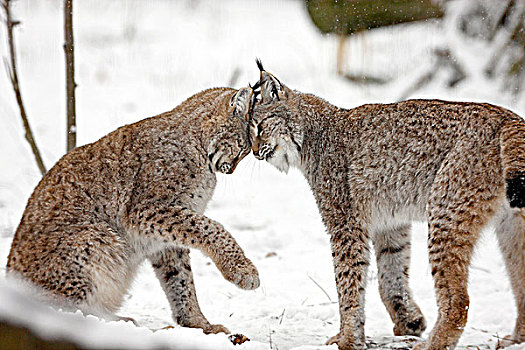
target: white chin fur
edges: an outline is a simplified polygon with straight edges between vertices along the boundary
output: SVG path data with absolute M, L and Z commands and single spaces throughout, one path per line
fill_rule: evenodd
M 286 157 L 282 154 L 278 154 L 280 155 L 275 154 L 274 156 L 269 159 L 268 160 L 269 163 L 275 167 L 280 171 L 285 173 L 289 173 L 288 172 L 290 165 Z
M 278 169 L 280 172 L 288 173 L 290 166 L 298 166 L 299 162 L 300 156 L 295 147 L 296 146 L 288 146 L 286 143 L 284 146 L 280 143 L 278 147 L 276 148 L 275 153 L 272 157 L 268 159 L 268 162 Z

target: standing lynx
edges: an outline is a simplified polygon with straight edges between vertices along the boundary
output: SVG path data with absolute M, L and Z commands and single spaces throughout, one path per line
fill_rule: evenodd
M 418 349 L 453 349 L 460 337 L 466 322 L 469 303 L 467 288 L 469 266 L 474 246 L 482 229 L 490 224 L 494 225 L 516 300 L 518 316 L 511 342 L 525 342 L 525 122 L 518 116 L 503 108 L 487 104 L 450 102 L 435 100 L 414 100 L 390 104 L 364 105 L 350 110 L 338 108 L 315 96 L 290 90 L 271 74 L 266 72 L 258 61 L 261 75 L 262 102 L 255 107 L 249 127 L 253 153 L 259 159 L 264 159 L 285 172 L 293 165 L 301 170 L 312 188 L 320 213 L 330 235 L 340 313 L 340 333 L 329 340 L 328 344 L 337 343 L 340 349 L 364 349 L 364 300 L 367 268 L 369 264 L 369 239 L 373 244 L 377 259 L 380 295 L 393 321 L 395 335 L 421 335 L 427 324 L 408 287 L 410 251 L 410 223 L 415 220 L 428 220 L 428 250 L 439 310 L 438 319 L 427 341 L 417 345 Z
M 223 226 L 202 214 L 213 193 L 216 182 L 215 172 L 232 173 L 238 163 L 250 151 L 246 121 L 255 98 L 251 88 L 240 89 L 214 88 L 196 94 L 171 111 L 118 129 L 94 143 L 75 149 L 64 156 L 41 180 L 29 200 L 13 241 L 7 264 L 8 273 L 29 280 L 56 301 L 108 319 L 114 318 L 141 262 L 149 258 L 170 303 L 174 320 L 182 326 L 201 328 L 207 333 L 229 332 L 223 325 L 211 325 L 200 311 L 195 292 L 188 247 L 199 249 L 212 259 L 225 278 L 243 289 L 254 289 L 260 285 L 257 270 Z

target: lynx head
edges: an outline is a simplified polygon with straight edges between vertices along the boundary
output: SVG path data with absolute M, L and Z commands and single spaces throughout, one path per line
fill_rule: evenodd
M 217 120 L 219 126 L 212 138 L 208 148 L 208 155 L 214 171 L 229 174 L 233 173 L 237 165 L 250 151 L 250 142 L 247 133 L 249 119 L 254 107 L 258 92 L 256 92 L 250 87 L 246 87 L 238 90 L 232 90 L 219 103 L 218 110 L 223 112 Z
M 255 87 L 261 87 L 261 102 L 256 105 L 250 120 L 250 139 L 254 156 L 258 159 L 267 161 L 281 171 L 287 172 L 290 166 L 298 166 L 300 163 L 300 155 L 302 144 L 302 133 L 299 121 L 299 115 L 295 99 L 299 93 L 293 91 L 280 82 L 275 76 L 264 70 L 261 62 L 257 59 L 257 64 L 260 70 L 260 79 Z

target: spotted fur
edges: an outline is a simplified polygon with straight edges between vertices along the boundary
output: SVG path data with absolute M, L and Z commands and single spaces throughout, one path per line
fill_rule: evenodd
M 253 153 L 259 159 L 264 159 L 283 171 L 294 165 L 301 170 L 311 187 L 324 223 L 330 236 L 340 311 L 340 333 L 329 340 L 328 344 L 337 343 L 340 349 L 361 349 L 365 347 L 364 324 L 364 300 L 367 268 L 369 264 L 369 240 L 373 243 L 377 259 L 380 295 L 393 321 L 395 335 L 421 335 L 426 326 L 425 320 L 413 298 L 408 283 L 410 252 L 410 226 L 412 221 L 429 221 L 428 250 L 439 310 L 438 319 L 427 341 L 418 345 L 418 349 L 438 350 L 454 348 L 466 324 L 469 301 L 467 290 L 468 272 L 473 249 L 481 230 L 490 223 L 494 224 L 510 278 L 519 314 L 511 341 L 518 343 L 525 341 L 525 216 L 522 175 L 525 170 L 525 122 L 518 116 L 503 108 L 487 104 L 451 102 L 436 100 L 413 100 L 390 104 L 370 104 L 347 110 L 339 108 L 316 96 L 291 90 L 260 66 L 261 72 L 260 82 L 262 101 L 254 109 L 250 132 Z
M 259 280 L 256 268 L 221 224 L 203 215 L 205 208 L 213 193 L 216 183 L 215 172 L 232 173 L 238 163 L 250 150 L 246 123 L 253 99 L 253 89 L 214 88 L 196 94 L 171 111 L 118 129 L 96 142 L 75 149 L 67 154 L 43 177 L 30 198 L 12 243 L 7 265 L 8 274 L 21 277 L 38 286 L 57 303 L 111 319 L 119 308 L 140 263 L 146 259 L 150 260 L 170 303 L 174 320 L 182 326 L 201 328 L 208 333 L 229 332 L 223 325 L 211 325 L 201 312 L 195 293 L 188 248 L 195 248 L 210 256 L 225 278 L 243 289 L 257 289 Z

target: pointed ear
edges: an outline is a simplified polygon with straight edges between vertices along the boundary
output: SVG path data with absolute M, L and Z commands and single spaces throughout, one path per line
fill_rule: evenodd
M 230 108 L 231 106 L 233 116 L 240 119 L 244 123 L 248 122 L 249 116 L 254 98 L 253 91 L 251 87 L 245 87 L 247 88 L 242 88 L 237 91 L 233 95 L 230 100 Z
M 261 103 L 270 103 L 276 101 L 287 99 L 290 91 L 287 87 L 283 84 L 273 75 L 265 70 L 264 69 L 262 63 L 259 59 L 255 59 L 260 72 L 260 78 L 259 82 L 261 89 Z

